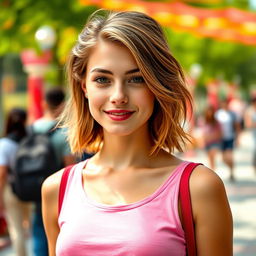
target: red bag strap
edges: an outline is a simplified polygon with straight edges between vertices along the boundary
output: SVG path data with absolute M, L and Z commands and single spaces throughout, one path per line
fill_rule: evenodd
M 194 228 L 194 224 L 192 210 L 190 194 L 189 183 L 189 179 L 192 172 L 196 166 L 200 165 L 200 163 L 189 163 L 185 168 L 182 174 L 180 184 L 179 191 L 179 195 L 181 207 L 182 216 L 184 232 L 185 232 L 185 236 L 187 251 L 187 255 L 190 256 L 196 256 L 197 254 L 196 249 L 196 245 Z
M 62 207 L 62 205 L 66 189 L 67 182 L 68 180 L 69 174 L 73 166 L 74 165 L 70 165 L 66 167 L 65 168 L 62 175 L 60 183 L 59 192 L 58 209 L 58 210 L 59 215 Z

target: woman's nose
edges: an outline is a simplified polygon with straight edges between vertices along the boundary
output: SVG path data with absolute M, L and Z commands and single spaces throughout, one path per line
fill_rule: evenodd
M 115 85 L 111 94 L 110 99 L 111 103 L 120 105 L 121 104 L 126 104 L 128 101 L 128 96 L 126 92 L 124 87 L 122 86 L 117 85 L 116 87 Z

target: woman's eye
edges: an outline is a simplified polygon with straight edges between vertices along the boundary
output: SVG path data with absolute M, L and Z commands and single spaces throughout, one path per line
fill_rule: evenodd
M 110 82 L 110 80 L 108 78 L 104 77 L 96 77 L 98 78 L 94 79 L 94 81 L 100 84 L 105 84 Z
M 144 83 L 145 82 L 143 77 L 141 76 L 135 76 L 137 77 L 133 77 L 128 81 L 131 83 Z

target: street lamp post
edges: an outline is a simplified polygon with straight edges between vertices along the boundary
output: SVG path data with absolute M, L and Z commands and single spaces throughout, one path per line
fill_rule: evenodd
M 36 31 L 35 38 L 39 45 L 42 50 L 42 54 L 38 55 L 33 49 L 24 50 L 21 54 L 21 58 L 25 71 L 28 75 L 28 79 L 27 86 L 29 102 L 28 115 L 29 123 L 31 123 L 35 120 L 39 118 L 43 115 L 42 103 L 43 93 L 44 76 L 48 69 L 48 65 L 52 57 L 51 49 L 55 42 L 55 38 L 56 38 L 54 30 L 48 26 L 43 26 Z

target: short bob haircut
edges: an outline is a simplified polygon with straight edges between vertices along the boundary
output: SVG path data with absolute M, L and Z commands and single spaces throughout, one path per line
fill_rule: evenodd
M 85 151 L 97 151 L 102 144 L 103 140 L 103 131 L 101 126 L 94 120 L 89 111 L 88 102 L 82 89 L 82 85 L 85 81 L 86 69 L 91 50 L 95 47 L 100 39 L 108 41 L 121 43 L 130 50 L 148 87 L 155 96 L 155 101 L 154 110 L 149 122 L 149 129 L 152 139 L 152 147 L 151 154 L 155 154 L 162 148 L 170 152 L 175 150 L 182 151 L 185 143 L 190 141 L 190 136 L 184 131 L 183 127 L 186 120 L 188 107 L 192 110 L 192 101 L 191 96 L 186 86 L 185 78 L 182 69 L 180 65 L 171 53 L 161 27 L 155 20 L 143 13 L 131 11 L 116 12 L 112 12 L 100 10 L 95 12 L 89 19 L 79 36 L 76 44 L 72 50 L 70 57 L 67 64 L 67 73 L 70 90 L 70 96 L 65 109 L 60 119 L 62 126 L 67 128 L 67 135 L 70 146 L 73 153 L 82 153 Z

